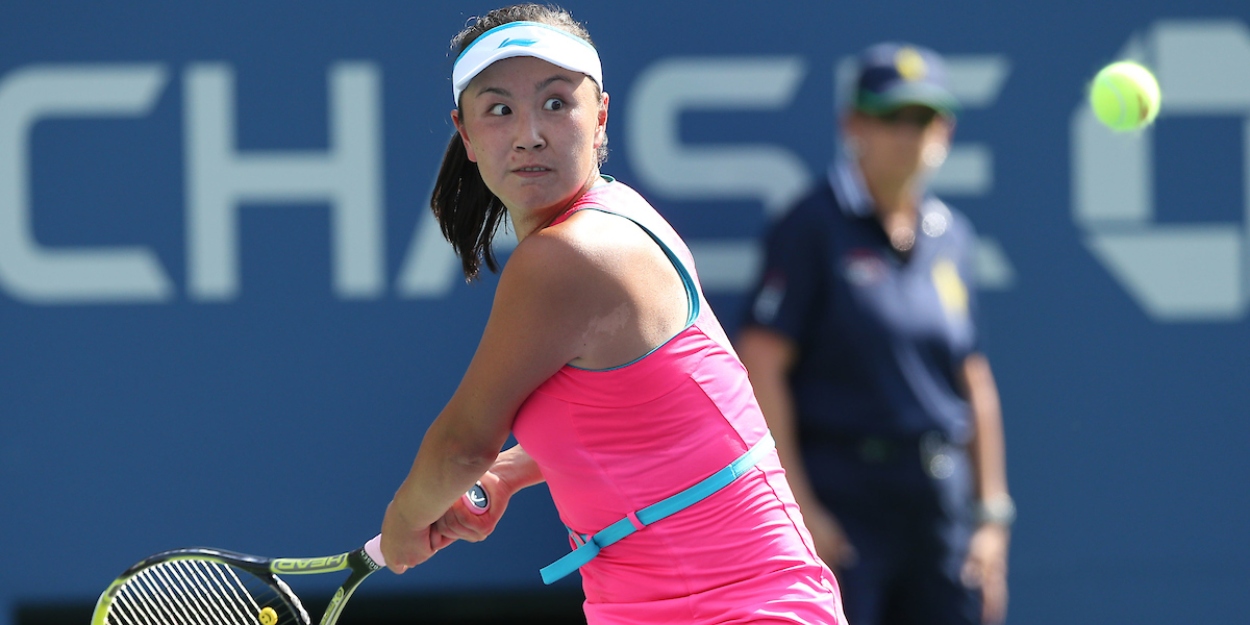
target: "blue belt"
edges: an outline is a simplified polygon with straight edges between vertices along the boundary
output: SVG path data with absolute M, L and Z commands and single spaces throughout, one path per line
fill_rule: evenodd
M 630 514 L 593 535 L 578 534 L 570 529 L 570 534 L 577 547 L 571 552 L 540 571 L 544 584 L 550 584 L 568 575 L 597 556 L 601 550 L 645 527 L 699 502 L 728 485 L 757 464 L 759 460 L 776 446 L 769 432 L 754 446 L 727 466 L 700 482 L 659 502 Z

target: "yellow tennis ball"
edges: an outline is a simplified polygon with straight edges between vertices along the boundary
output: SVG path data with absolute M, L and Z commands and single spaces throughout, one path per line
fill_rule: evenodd
M 1091 85 L 1089 95 L 1090 104 L 1099 120 L 1111 129 L 1118 131 L 1127 131 L 1139 129 L 1152 123 L 1158 114 L 1161 102 L 1161 92 L 1157 81 L 1152 73 L 1142 65 L 1129 61 L 1121 61 L 1110 64 L 1098 72 Z
M 278 620 L 278 616 L 275 610 L 271 607 L 266 606 L 259 611 L 258 619 L 261 625 L 275 625 Z

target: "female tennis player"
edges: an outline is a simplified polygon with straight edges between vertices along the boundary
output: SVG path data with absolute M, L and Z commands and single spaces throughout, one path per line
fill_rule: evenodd
M 599 172 L 605 150 L 609 103 L 598 55 L 585 29 L 560 8 L 519 4 L 494 11 L 472 23 L 452 41 L 459 54 L 453 69 L 453 135 L 438 176 L 431 207 L 471 279 L 483 264 L 496 271 L 490 243 L 506 213 L 519 241 L 500 275 L 493 307 L 476 353 L 453 396 L 431 425 L 383 520 L 382 550 L 392 570 L 402 573 L 457 538 L 479 541 L 492 531 L 516 490 L 545 481 L 576 548 L 542 572 L 548 582 L 581 568 L 588 623 L 844 623 L 836 581 L 817 556 L 785 477 L 745 371 L 701 292 L 690 251 L 669 225 L 635 190 Z M 478 516 L 456 501 L 479 479 L 490 497 L 489 511 Z M 511 432 L 521 444 L 499 453 Z

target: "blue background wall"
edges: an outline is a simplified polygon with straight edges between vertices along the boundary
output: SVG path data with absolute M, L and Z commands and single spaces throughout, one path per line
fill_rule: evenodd
M 276 555 L 315 555 L 347 549 L 371 537 L 429 422 L 455 387 L 487 315 L 494 280 L 465 286 L 423 207 L 450 128 L 448 40 L 466 21 L 494 4 L 378 2 L 77 3 L 25 1 L 0 6 L 0 554 L 0 625 L 19 604 L 91 601 L 118 572 L 147 553 L 196 543 Z M 695 247 L 710 298 L 728 329 L 734 330 L 758 236 L 775 210 L 820 175 L 836 150 L 837 69 L 844 58 L 878 39 L 914 40 L 949 54 L 966 100 L 951 160 L 933 185 L 975 222 L 983 239 L 982 317 L 1004 404 L 1011 485 L 1020 509 L 1012 556 L 1010 623 L 1243 622 L 1250 605 L 1250 501 L 1245 494 L 1250 437 L 1250 8 L 1244 2 L 1135 0 L 1029 3 L 632 2 L 617 8 L 571 0 L 565 5 L 588 24 L 604 59 L 612 155 L 604 170 L 645 193 Z M 455 546 L 405 577 L 379 576 L 362 594 L 539 588 L 537 569 L 565 551 L 564 534 L 544 489 L 530 489 L 487 543 Z M 1099 67 L 1129 54 L 1157 68 L 1165 95 L 1163 114 L 1150 132 L 1117 137 L 1091 123 L 1083 105 L 1085 85 Z M 192 215 L 238 215 L 237 239 L 212 240 Z M 361 148 L 351 153 L 332 138 L 340 121 Z M 355 240 L 332 245 L 347 223 L 362 227 Z M 231 139 L 211 164 L 213 131 Z M 253 190 L 249 174 L 287 188 Z

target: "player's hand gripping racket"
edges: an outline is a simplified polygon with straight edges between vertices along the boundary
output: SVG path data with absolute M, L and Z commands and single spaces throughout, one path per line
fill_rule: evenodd
M 311 558 L 269 558 L 210 548 L 183 548 L 155 554 L 130 567 L 106 589 L 97 602 L 91 625 L 310 625 L 312 620 L 297 596 L 277 574 L 314 574 L 350 571 L 349 576 L 331 598 L 320 625 L 334 625 L 349 598 L 366 577 L 385 566 L 378 535 L 357 550 L 336 555 Z M 485 492 L 479 483 L 463 496 L 465 504 L 478 515 L 489 508 Z

